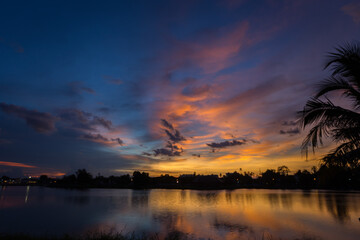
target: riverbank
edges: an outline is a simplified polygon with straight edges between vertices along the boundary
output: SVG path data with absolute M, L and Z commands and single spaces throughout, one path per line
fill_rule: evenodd
M 166 174 L 152 178 L 149 173 L 136 171 L 131 175 L 127 174 L 119 176 L 112 176 L 106 177 L 99 175 L 95 177 L 84 169 L 80 169 L 74 174 L 66 175 L 61 178 L 50 178 L 43 174 L 38 178 L 34 177 L 22 178 L 11 178 L 4 176 L 0 179 L 0 184 L 7 185 L 34 185 L 47 186 L 61 188 L 107 188 L 130 189 L 183 189 L 206 190 L 237 189 L 241 189 L 245 188 L 252 189 L 302 189 L 306 190 L 313 189 L 346 190 L 360 190 L 360 167 L 356 168 L 345 168 L 333 166 L 332 167 L 322 166 L 318 169 L 314 167 L 312 172 L 305 170 L 299 170 L 292 174 L 289 173 L 290 170 L 285 166 L 280 166 L 277 171 L 273 169 L 269 169 L 264 172 L 260 173 L 256 176 L 250 172 L 236 172 L 216 175 L 216 174 L 207 175 L 191 174 L 182 174 L 177 177 Z
M 138 186 L 140 187 L 128 186 L 121 187 L 113 186 L 109 186 L 87 185 L 55 185 L 51 184 L 47 185 L 41 184 L 0 184 L 1 187 L 8 187 L 12 186 L 23 187 L 32 186 L 52 188 L 65 189 L 76 189 L 80 190 L 93 189 L 118 189 L 141 190 L 155 190 L 159 189 L 174 190 L 205 190 L 203 191 L 210 190 L 238 190 L 242 189 L 265 190 L 297 190 L 310 191 L 314 190 L 325 191 L 348 192 L 360 192 L 360 188 L 338 188 L 332 187 L 324 188 L 326 187 L 319 188 L 313 187 L 315 188 L 303 188 L 289 187 L 289 188 L 273 186 L 269 187 L 263 186 L 222 186 L 218 187 L 208 186 L 203 187 L 195 186 Z

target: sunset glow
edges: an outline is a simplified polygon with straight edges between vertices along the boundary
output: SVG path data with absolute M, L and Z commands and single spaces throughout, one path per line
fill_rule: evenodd
M 12 176 L 47 175 L 57 177 L 85 168 L 94 175 L 100 173 L 105 176 L 130 173 L 136 170 L 149 172 L 153 176 L 169 173 L 176 176 L 182 173 L 217 174 L 242 170 L 256 173 L 286 164 L 291 170 L 308 169 L 319 164 L 318 159 L 330 150 L 334 143 L 328 142 L 318 151 L 307 158 L 301 154 L 301 144 L 306 133 L 297 124 L 297 112 L 301 111 L 307 99 L 314 94 L 314 86 L 330 73 L 322 68 L 327 52 L 339 44 L 360 38 L 360 5 L 354 1 L 260 1 L 227 1 L 146 1 L 137 5 L 130 2 L 114 1 L 100 6 L 95 2 L 83 3 L 69 1 L 58 6 L 49 2 L 24 2 L 20 6 L 7 1 L 0 8 L 0 51 L 1 55 L 0 88 L 0 173 Z M 251 209 L 244 214 L 252 219 Z M 182 229 L 187 229 L 186 223 L 179 223 Z

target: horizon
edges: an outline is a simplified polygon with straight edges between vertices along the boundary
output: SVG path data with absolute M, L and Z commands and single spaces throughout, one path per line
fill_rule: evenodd
M 93 178 L 100 177 L 117 177 L 121 176 L 128 175 L 133 178 L 133 172 L 145 173 L 149 174 L 149 177 L 154 178 L 158 177 L 167 176 L 178 178 L 183 175 L 207 176 L 212 176 L 210 175 L 221 177 L 219 178 L 226 176 L 226 174 L 238 173 L 244 175 L 248 175 L 255 179 L 262 176 L 262 174 L 269 170 L 271 171 L 275 171 L 276 173 L 280 173 L 278 168 L 283 166 L 279 166 L 276 168 L 269 168 L 262 171 L 255 172 L 247 171 L 243 169 L 233 169 L 233 171 L 227 172 L 216 172 L 198 173 L 194 171 L 187 173 L 176 172 L 175 175 L 171 173 L 163 173 L 156 175 L 151 175 L 148 171 L 136 170 L 130 173 L 126 172 L 110 175 L 102 175 L 100 172 L 96 173 L 88 171 L 84 168 L 77 169 L 60 175 L 43 174 L 39 175 L 34 175 L 12 176 L 1 175 L 0 178 L 4 177 L 8 177 L 16 179 L 17 178 L 39 178 L 43 176 L 50 178 L 60 179 L 66 176 L 75 175 L 78 170 L 86 170 Z M 295 175 L 299 171 L 309 171 L 306 169 L 299 169 L 293 170 L 289 169 L 287 175 Z M 320 170 L 317 167 L 316 170 Z M 288 166 L 282 165 L 286 167 Z M 317 166 L 312 166 L 315 167 Z
M 222 1 L 148 1 L 124 2 L 110 1 L 103 3 L 92 1 L 65 2 L 61 1 L 12 1 L 2 3 L 0 10 L 0 52 L 2 56 L 0 76 L 0 175 L 16 176 L 43 175 L 62 177 L 84 167 L 95 176 L 99 173 L 104 176 L 130 174 L 136 170 L 147 172 L 153 176 L 186 174 L 194 172 L 201 174 L 216 174 L 236 171 L 241 168 L 256 173 L 286 165 L 292 170 L 310 170 L 312 166 L 318 166 L 320 158 L 335 145 L 330 141 L 325 141 L 323 147 L 306 157 L 301 154 L 301 145 L 306 133 L 297 124 L 297 112 L 302 110 L 307 100 L 314 94 L 317 84 L 328 76 L 330 71 L 323 68 L 328 54 L 342 43 L 360 41 L 360 4 L 353 0 L 339 1 L 260 1 Z M 339 96 L 334 94 L 335 102 L 346 106 Z

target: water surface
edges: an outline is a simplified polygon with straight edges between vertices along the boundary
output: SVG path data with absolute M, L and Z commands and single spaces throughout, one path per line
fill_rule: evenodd
M 336 240 L 341 239 L 358 240 L 360 236 L 360 193 L 354 192 L 347 193 L 341 192 L 319 191 L 242 189 L 230 191 L 162 190 L 95 189 L 83 190 L 56 189 L 40 187 L 11 187 L 2 187 L 0 191 L 0 232 L 5 233 L 54 234 L 61 235 L 65 233 L 76 234 L 97 230 L 146 233 L 157 233 L 161 237 L 172 231 L 180 231 L 192 238 L 217 239 L 259 239 L 270 235 L 274 238 L 291 239 L 306 237 L 317 239 Z

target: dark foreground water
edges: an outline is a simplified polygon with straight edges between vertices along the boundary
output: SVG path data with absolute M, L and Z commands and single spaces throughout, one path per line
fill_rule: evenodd
M 159 233 L 160 237 L 171 231 L 179 231 L 185 233 L 194 238 L 215 239 L 260 239 L 264 236 L 270 235 L 274 238 L 292 239 L 304 237 L 329 240 L 334 239 L 360 239 L 360 193 L 350 193 L 319 191 L 281 190 L 250 190 L 244 189 L 231 191 L 159 190 L 93 189 L 81 191 L 77 190 L 55 189 L 39 187 L 3 187 L 0 191 L 0 233 L 19 233 L 61 235 L 65 233 L 76 234 L 97 230 L 126 232 L 151 233 Z

